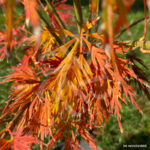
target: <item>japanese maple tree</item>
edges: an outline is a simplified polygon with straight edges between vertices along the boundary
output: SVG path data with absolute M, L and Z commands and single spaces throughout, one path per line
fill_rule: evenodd
M 5 58 L 10 61 L 12 51 L 20 47 L 24 53 L 23 59 L 18 58 L 19 64 L 11 68 L 11 73 L 4 77 L 1 83 L 12 82 L 11 90 L 9 98 L 0 118 L 0 124 L 2 124 L 5 118 L 9 118 L 5 128 L 0 131 L 0 150 L 11 148 L 15 150 L 20 149 L 31 149 L 32 145 L 36 143 L 40 145 L 41 149 L 51 149 L 59 139 L 64 139 L 65 143 L 64 149 L 72 149 L 76 150 L 80 149 L 79 136 L 86 140 L 91 147 L 96 150 L 97 148 L 91 134 L 92 130 L 96 130 L 100 132 L 100 128 L 107 122 L 111 115 L 115 115 L 119 125 L 121 133 L 123 129 L 121 123 L 121 114 L 122 106 L 129 101 L 142 113 L 139 105 L 135 100 L 136 93 L 131 83 L 136 83 L 145 94 L 149 97 L 149 82 L 143 74 L 142 70 L 137 63 L 144 65 L 141 59 L 137 58 L 128 53 L 138 46 L 141 52 L 146 53 L 150 53 L 150 42 L 145 40 L 147 32 L 146 0 L 143 0 L 144 5 L 145 19 L 144 35 L 137 41 L 119 41 L 117 37 L 121 34 L 121 27 L 125 27 L 124 31 L 129 31 L 130 26 L 127 19 L 127 14 L 136 0 L 101 0 L 89 0 L 89 18 L 84 17 L 80 0 L 73 0 L 73 6 L 66 4 L 67 0 L 63 0 L 59 1 L 55 0 L 45 0 L 45 2 L 38 0 L 1 0 L 0 3 L 5 13 L 5 29 L 0 31 L 0 58 L 2 62 Z M 14 15 L 15 10 L 19 3 L 24 6 L 24 12 L 19 14 L 19 16 Z M 48 143 L 43 142 L 45 137 L 48 137 Z M 72 18 L 76 18 L 74 22 L 71 22 Z M 75 29 L 70 31 L 70 26 Z M 150 2 L 147 0 L 148 8 Z

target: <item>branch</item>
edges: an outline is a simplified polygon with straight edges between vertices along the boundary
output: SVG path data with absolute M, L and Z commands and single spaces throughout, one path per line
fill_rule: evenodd
M 73 0 L 74 10 L 75 8 L 75 13 L 78 25 L 78 28 L 79 34 L 83 23 L 83 18 L 82 13 L 81 4 L 80 0 Z
M 46 26 L 48 30 L 52 30 L 52 29 L 46 19 L 44 18 L 40 12 L 39 10 L 38 13 L 38 14 L 40 18 L 44 23 Z M 51 32 L 49 33 L 52 34 L 54 38 L 55 38 L 58 43 L 58 44 L 62 45 L 62 41 L 61 40 L 55 33 Z
M 53 13 L 57 21 L 61 27 L 61 28 L 66 29 L 66 28 L 63 22 L 59 16 L 56 10 L 53 6 L 49 0 L 45 0 L 50 9 Z
M 27 103 L 27 104 L 23 106 L 21 110 L 17 113 L 16 114 L 12 120 L 12 121 L 7 124 L 7 126 L 12 132 L 14 130 L 15 126 L 19 123 L 20 119 L 22 116 L 24 112 L 27 108 L 28 106 L 29 108 L 30 103 Z M 7 130 L 5 127 L 4 131 L 5 133 L 2 134 L 1 138 L 3 138 L 7 137 L 8 133 L 5 132 Z
M 137 20 L 130 25 L 129 24 L 129 28 L 130 28 L 145 20 L 145 18 L 144 16 L 143 18 L 141 18 Z M 114 38 L 117 38 L 122 35 L 122 34 L 128 30 L 129 29 L 125 28 L 120 31 L 122 32 L 120 32 L 114 36 L 116 37 Z M 145 17 L 147 18 L 148 19 L 150 19 L 150 16 Z

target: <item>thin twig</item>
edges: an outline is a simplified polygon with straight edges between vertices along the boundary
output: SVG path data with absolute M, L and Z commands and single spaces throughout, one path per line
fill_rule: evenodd
M 52 30 L 52 29 L 46 19 L 42 16 L 40 12 L 38 10 L 38 14 L 40 18 L 45 24 L 48 30 Z M 52 34 L 54 38 L 55 38 L 58 43 L 58 44 L 62 45 L 62 41 L 61 40 L 55 33 L 51 32 L 49 33 Z
M 73 3 L 76 17 L 77 21 L 78 28 L 79 34 L 80 32 L 82 27 L 83 21 L 82 11 L 81 6 L 81 1 L 79 0 L 73 0 Z
M 130 25 L 129 24 L 129 28 L 130 28 L 145 20 L 145 17 L 144 17 L 142 18 L 141 18 L 137 20 Z M 122 32 L 120 32 L 114 36 L 116 37 L 114 38 L 117 38 L 121 36 L 121 35 L 129 29 L 125 28 L 120 31 Z M 150 19 L 150 16 L 147 16 L 147 19 Z
M 49 0 L 45 0 L 50 9 L 53 13 L 57 21 L 58 22 L 62 29 L 66 29 L 65 25 L 59 16 L 55 8 L 51 3 Z

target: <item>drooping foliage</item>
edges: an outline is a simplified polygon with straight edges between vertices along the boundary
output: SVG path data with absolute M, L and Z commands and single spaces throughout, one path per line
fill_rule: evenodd
M 141 69 L 137 63 L 143 65 L 142 60 L 129 54 L 134 47 L 139 46 L 141 51 L 148 53 L 150 48 L 148 40 L 146 44 L 142 44 L 145 39 L 147 32 L 146 5 L 146 0 L 144 0 L 145 23 L 144 34 L 136 43 L 132 41 L 118 41 L 116 37 L 123 25 L 129 31 L 129 26 L 127 18 L 127 14 L 130 10 L 135 0 L 104 0 L 100 2 L 99 0 L 93 0 L 89 1 L 89 7 L 90 15 L 87 20 L 82 13 L 82 8 L 80 0 L 73 0 L 73 6 L 66 5 L 66 0 L 58 1 L 60 2 L 45 0 L 45 2 L 38 0 L 22 0 L 16 1 L 5 0 L 1 4 L 6 14 L 6 30 L 0 32 L 0 54 L 1 62 L 5 57 L 11 59 L 11 50 L 20 47 L 24 50 L 24 57 L 20 60 L 18 65 L 11 68 L 11 74 L 7 75 L 1 83 L 12 82 L 10 96 L 0 118 L 0 125 L 6 117 L 10 118 L 5 128 L 0 131 L 0 150 L 12 148 L 30 149 L 35 142 L 42 148 L 48 149 L 52 148 L 59 139 L 64 139 L 65 143 L 65 149 L 80 149 L 79 136 L 86 140 L 93 149 L 97 149 L 94 141 L 89 131 L 96 130 L 100 132 L 100 128 L 106 123 L 111 115 L 116 115 L 121 132 L 123 132 L 123 128 L 121 124 L 121 115 L 122 105 L 129 101 L 138 108 L 141 113 L 143 113 L 135 99 L 136 94 L 132 84 L 134 81 L 149 97 L 149 85 L 148 81 L 144 76 Z M 21 17 L 13 15 L 16 7 L 20 2 L 24 7 L 24 14 L 20 14 Z M 49 142 L 44 144 L 44 138 L 48 136 Z M 75 11 L 75 16 L 66 11 Z M 71 25 L 74 29 L 73 32 L 69 30 Z M 70 22 L 74 16 L 76 21 Z M 19 22 L 24 22 L 21 26 Z M 103 10 L 99 11 L 100 7 Z

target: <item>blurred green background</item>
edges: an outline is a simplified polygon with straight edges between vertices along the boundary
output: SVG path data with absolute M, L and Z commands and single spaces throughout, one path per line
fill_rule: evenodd
M 143 111 L 143 115 L 141 115 L 138 111 L 135 106 L 129 103 L 125 106 L 123 106 L 123 110 L 121 113 L 122 117 L 121 121 L 123 126 L 124 131 L 122 135 L 120 132 L 119 127 L 115 116 L 112 116 L 105 128 L 101 128 L 101 132 L 97 137 L 97 144 L 101 146 L 104 150 L 121 150 L 126 149 L 137 150 L 138 148 L 126 148 L 122 146 L 125 145 L 131 145 L 129 144 L 136 145 L 143 144 L 147 146 L 146 148 L 139 148 L 141 150 L 150 150 L 150 101 L 135 85 L 136 93 L 136 100 L 139 104 L 141 108 Z M 16 56 L 21 57 L 23 56 L 22 49 L 18 49 L 18 50 L 13 52 L 11 60 L 10 60 L 8 64 L 6 59 L 0 62 L 0 76 L 8 75 L 10 72 L 10 68 L 18 63 Z M 145 17 L 144 16 L 143 5 L 143 1 L 141 0 L 137 0 L 133 7 L 128 15 L 129 25 L 138 19 Z M 144 29 L 144 22 L 141 22 L 135 26 L 130 29 L 132 34 L 130 35 L 129 36 L 127 32 L 121 35 L 118 40 L 137 40 L 143 35 Z M 0 109 L 2 109 L 7 101 L 10 90 L 11 83 L 7 83 L 5 84 L 1 84 L 0 87 Z M 143 54 L 139 52 L 139 48 L 132 52 L 132 53 L 143 60 L 146 65 L 148 69 L 145 69 L 144 72 L 149 80 L 150 82 L 150 54 Z M 0 7 L 0 29 L 1 31 L 4 27 L 4 14 L 2 9 Z M 87 17 L 89 11 L 87 3 L 89 1 L 86 1 L 82 0 L 83 4 L 83 12 Z M 148 21 L 148 29 L 147 40 L 150 40 L 150 18 Z M 24 10 L 20 7 L 17 7 L 16 15 L 20 13 L 20 12 Z M 150 15 L 150 12 L 147 11 L 147 14 Z M 69 3 L 73 3 L 71 2 L 73 1 L 69 0 Z M 1 77 L 0 81 L 2 81 Z M 0 130 L 2 127 L 1 125 Z

